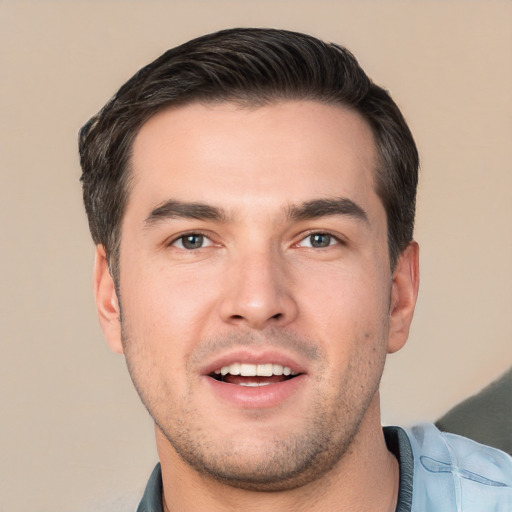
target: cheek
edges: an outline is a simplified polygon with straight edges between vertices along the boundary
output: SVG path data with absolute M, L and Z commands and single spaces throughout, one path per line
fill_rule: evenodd
M 389 310 L 389 285 L 383 277 L 381 272 L 372 271 L 371 266 L 363 266 L 359 269 L 351 269 L 337 268 L 333 267 L 325 267 L 321 272 L 311 269 L 298 273 L 295 280 L 295 290 L 304 311 L 308 311 L 318 319 L 322 318 L 324 324 L 333 327 L 341 324 L 348 325 L 359 325 L 362 331 L 364 326 L 377 320 L 381 321 L 383 315 L 387 315 Z
M 197 272 L 193 274 L 187 271 L 172 272 L 164 266 L 159 266 L 152 270 L 148 268 L 135 270 L 127 276 L 123 276 L 121 283 L 121 298 L 123 317 L 126 332 L 151 346 L 153 350 L 159 353 L 159 357 L 168 357 L 179 352 L 186 352 L 192 348 L 193 341 L 204 336 L 211 316 L 215 310 L 216 296 L 219 286 L 212 282 L 211 276 L 201 276 Z M 173 351 L 168 350 L 169 346 L 173 346 Z
M 353 363 L 362 368 L 367 367 L 377 360 L 379 365 L 386 352 L 389 316 L 389 291 L 382 274 L 374 272 L 339 272 L 330 271 L 323 277 L 318 274 L 305 274 L 309 276 L 298 284 L 303 293 L 300 304 L 302 328 L 307 329 L 310 335 L 324 345 L 331 361 L 339 370 Z

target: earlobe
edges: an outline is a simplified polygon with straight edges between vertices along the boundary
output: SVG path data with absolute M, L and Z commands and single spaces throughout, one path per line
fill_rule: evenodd
M 401 254 L 394 270 L 392 284 L 390 310 L 390 328 L 388 344 L 388 353 L 392 353 L 401 349 L 407 340 L 417 298 L 419 286 L 419 247 L 417 243 L 412 241 Z
M 99 244 L 96 248 L 94 271 L 94 290 L 97 310 L 100 324 L 108 345 L 116 353 L 123 354 L 123 349 L 121 335 L 120 309 L 115 284 L 109 269 L 104 247 Z

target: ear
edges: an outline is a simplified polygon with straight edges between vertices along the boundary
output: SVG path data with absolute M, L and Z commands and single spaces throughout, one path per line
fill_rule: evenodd
M 388 344 L 388 353 L 392 353 L 397 351 L 402 348 L 407 340 L 417 298 L 419 285 L 419 247 L 417 243 L 412 241 L 401 254 L 393 272 L 390 309 L 390 328 Z
M 121 333 L 120 308 L 114 282 L 109 269 L 105 250 L 102 245 L 97 245 L 96 250 L 94 270 L 94 290 L 97 309 L 100 324 L 108 345 L 114 352 L 122 354 L 123 352 Z

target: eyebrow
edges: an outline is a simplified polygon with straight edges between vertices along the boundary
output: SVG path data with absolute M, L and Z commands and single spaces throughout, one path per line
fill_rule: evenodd
M 286 214 L 289 220 L 298 221 L 329 216 L 342 215 L 351 217 L 368 223 L 368 217 L 364 209 L 348 198 L 340 198 L 311 200 L 297 205 L 291 205 L 286 208 Z M 158 206 L 150 212 L 149 216 L 145 219 L 144 224 L 147 227 L 151 227 L 162 221 L 175 218 L 201 220 L 211 220 L 219 222 L 226 222 L 228 217 L 224 209 L 203 203 L 195 202 L 188 203 L 177 200 L 168 200 Z
M 188 203 L 176 200 L 168 200 L 152 210 L 148 217 L 144 221 L 145 226 L 150 227 L 164 220 L 177 218 L 201 220 L 212 220 L 222 222 L 226 221 L 227 217 L 225 212 L 221 209 L 207 204 L 194 202 Z
M 360 206 L 348 198 L 341 197 L 330 199 L 319 199 L 308 201 L 299 205 L 293 205 L 289 207 L 287 212 L 288 216 L 291 220 L 305 220 L 328 216 L 342 215 L 351 217 L 368 223 L 368 216 L 365 210 Z

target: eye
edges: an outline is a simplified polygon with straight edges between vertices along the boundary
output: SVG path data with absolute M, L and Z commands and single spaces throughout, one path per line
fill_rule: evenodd
M 213 245 L 211 240 L 207 237 L 199 233 L 188 233 L 177 238 L 171 245 L 171 246 L 186 250 L 194 250 L 206 247 Z
M 300 247 L 325 248 L 339 243 L 339 240 L 333 236 L 327 233 L 313 233 L 308 236 L 300 241 L 297 245 Z

